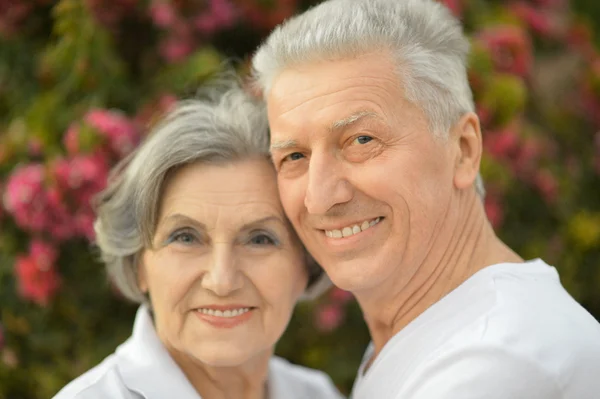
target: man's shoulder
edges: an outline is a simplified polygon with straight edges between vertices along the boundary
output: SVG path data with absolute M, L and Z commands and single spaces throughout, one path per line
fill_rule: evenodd
M 481 340 L 493 344 L 506 343 L 518 348 L 518 343 L 525 343 L 529 346 L 546 343 L 554 347 L 559 345 L 569 351 L 574 348 L 592 346 L 600 351 L 600 323 L 578 303 L 562 286 L 556 269 L 539 260 L 501 269 L 493 273 L 492 277 L 496 300 L 494 305 L 481 320 Z
M 72 381 L 60 390 L 52 399 L 103 399 L 108 397 L 118 399 L 137 399 L 138 397 L 128 390 L 122 380 L 116 362 L 115 355 L 110 355 L 99 364 L 86 372 Z
M 340 399 L 343 397 L 339 392 L 328 375 L 322 371 L 309 368 L 292 363 L 280 357 L 274 356 L 270 362 L 270 374 L 269 379 L 275 386 L 277 392 L 284 392 L 294 393 L 294 398 L 319 399 Z M 289 398 L 289 394 L 283 397 Z

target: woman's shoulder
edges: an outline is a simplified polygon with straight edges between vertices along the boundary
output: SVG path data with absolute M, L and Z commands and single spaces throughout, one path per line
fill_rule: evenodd
M 343 398 L 331 379 L 327 374 L 321 371 L 294 364 L 282 358 L 274 356 L 270 362 L 270 371 L 269 380 L 271 395 L 270 399 L 292 398 L 295 399 L 339 399 Z
M 127 389 L 120 375 L 115 358 L 115 355 L 111 355 L 98 365 L 80 376 L 69 383 L 54 396 L 53 399 L 98 399 L 102 398 L 121 399 L 137 399 L 142 397 Z

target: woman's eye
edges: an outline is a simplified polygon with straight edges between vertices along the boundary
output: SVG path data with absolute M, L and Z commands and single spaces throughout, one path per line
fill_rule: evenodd
M 171 237 L 169 241 L 171 242 L 175 242 L 187 245 L 194 243 L 196 240 L 196 238 L 192 233 L 188 232 L 175 232 Z
M 369 136 L 364 135 L 356 137 L 354 141 L 358 144 L 360 144 L 362 145 L 367 143 L 373 140 L 373 138 Z
M 295 161 L 300 159 L 304 157 L 304 156 L 302 153 L 298 152 L 293 152 L 285 157 L 284 160 L 285 161 Z
M 265 234 L 259 234 L 254 236 L 249 240 L 250 244 L 259 246 L 268 245 L 272 245 L 276 244 L 275 240 L 269 236 Z

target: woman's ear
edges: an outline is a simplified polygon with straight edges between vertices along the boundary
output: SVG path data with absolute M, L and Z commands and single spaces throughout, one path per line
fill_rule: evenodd
M 474 186 L 479 170 L 482 154 L 482 137 L 479 119 L 475 113 L 469 112 L 464 115 L 454 127 L 452 134 L 452 139 L 456 141 L 458 151 L 455 164 L 454 185 L 457 189 L 465 189 Z
M 148 295 L 148 289 L 147 274 L 145 266 L 144 257 L 144 252 L 138 256 L 136 256 L 135 265 L 136 269 L 137 283 L 139 289 L 143 294 Z

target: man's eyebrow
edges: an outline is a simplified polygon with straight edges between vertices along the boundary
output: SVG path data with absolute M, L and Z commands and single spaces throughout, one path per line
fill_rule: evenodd
M 347 117 L 334 122 L 332 124 L 329 129 L 329 131 L 334 131 L 342 129 L 356 123 L 361 120 L 365 118 L 379 118 L 379 116 L 374 112 L 367 110 L 361 110 L 354 113 Z
M 367 118 L 379 118 L 379 115 L 372 111 L 366 110 L 360 110 L 355 112 L 349 116 L 340 120 L 333 122 L 329 128 L 330 133 L 331 132 L 345 128 L 360 121 L 361 120 Z M 271 144 L 270 149 L 271 152 L 281 150 L 298 147 L 297 141 L 289 139 L 287 140 L 276 141 Z
M 298 147 L 298 145 L 297 141 L 293 140 L 284 140 L 280 141 L 276 141 L 270 145 L 270 151 L 277 150 L 284 150 L 290 148 Z

